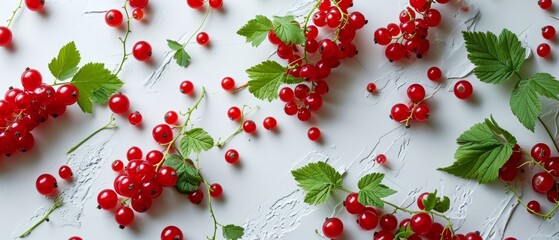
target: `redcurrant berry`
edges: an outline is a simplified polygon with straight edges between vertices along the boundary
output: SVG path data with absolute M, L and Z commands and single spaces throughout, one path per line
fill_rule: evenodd
M 168 111 L 164 116 L 164 120 L 167 124 L 171 125 L 175 125 L 178 121 L 178 119 L 179 117 L 177 112 L 173 111 Z
M 135 20 L 140 21 L 144 18 L 144 11 L 142 9 L 138 8 L 133 10 L 132 15 Z
M 368 83 L 367 86 L 367 91 L 370 93 L 375 93 L 377 91 L 377 87 L 376 84 L 371 82 L 372 83 Z
M 136 111 L 129 114 L 128 119 L 129 123 L 133 125 L 137 125 L 141 123 L 142 119 L 142 116 L 140 112 Z
M 376 156 L 375 160 L 378 164 L 383 165 L 386 163 L 387 159 L 387 158 L 384 154 L 380 154 Z
M 471 83 L 465 80 L 461 80 L 457 82 L 456 83 L 454 87 L 454 93 L 457 98 L 462 99 L 466 99 L 470 97 L 473 93 L 473 87 Z
M 307 134 L 308 138 L 312 141 L 316 141 L 320 139 L 321 135 L 321 132 L 319 128 L 315 127 L 312 127 L 308 130 Z
M 328 218 L 324 223 L 322 227 L 322 231 L 325 236 L 330 239 L 334 239 L 342 235 L 344 227 L 343 228 L 343 223 L 340 219 L 336 218 Z
M 413 232 L 417 234 L 422 235 L 428 233 L 432 226 L 432 218 L 426 213 L 418 213 L 411 217 L 410 222 L 410 227 Z
M 174 226 L 166 226 L 161 233 L 161 240 L 183 240 L 183 234 L 181 230 L 178 227 Z
M 210 7 L 214 8 L 215 9 L 221 9 L 223 5 L 223 0 L 209 0 L 209 3 Z
M 538 162 L 543 163 L 549 160 L 551 154 L 551 150 L 549 146 L 547 144 L 543 143 L 539 143 L 535 145 L 534 145 L 531 150 L 531 155 L 534 160 Z
M 222 88 L 226 91 L 230 91 L 234 90 L 235 86 L 235 82 L 233 78 L 229 77 L 226 77 L 222 79 L 221 84 Z
M 48 174 L 42 174 L 37 178 L 36 183 L 36 188 L 39 193 L 46 196 L 51 195 L 55 192 L 57 187 L 58 187 L 56 179 L 52 175 Z
M 242 113 L 241 109 L 235 106 L 234 106 L 230 108 L 229 107 L 227 114 L 230 120 L 239 120 L 241 117 Z
M 181 82 L 180 87 L 180 92 L 186 95 L 188 95 L 192 93 L 194 88 L 193 82 L 186 80 L 185 81 Z
M 45 1 L 46 0 L 25 0 L 25 3 L 28 9 L 34 11 L 42 11 L 44 7 Z
M 345 207 L 347 211 L 351 214 L 359 214 L 365 211 L 365 206 L 358 202 L 358 193 L 351 193 L 349 194 L 348 194 L 344 202 Z
M 72 170 L 69 166 L 65 165 L 64 165 L 59 168 L 59 174 L 60 178 L 65 179 L 63 180 L 68 180 L 68 179 L 72 178 L 73 175 Z
M 551 48 L 549 44 L 545 43 L 541 43 L 543 44 L 538 45 L 537 49 L 537 53 L 539 57 L 545 58 L 549 56 L 551 52 Z
M 192 204 L 198 205 L 203 201 L 204 195 L 202 191 L 198 189 L 199 190 L 197 190 L 188 194 L 190 195 L 188 196 L 189 200 Z
M 37 88 L 41 86 L 42 82 L 42 76 L 40 72 L 35 69 L 31 69 L 27 68 L 23 73 L 21 77 L 21 82 L 23 87 L 25 91 L 33 91 Z
M 176 184 L 178 180 L 178 175 L 175 169 L 169 166 L 164 166 L 159 169 L 156 178 L 157 183 L 164 187 L 170 187 L 176 185 Z
M 8 46 L 11 44 L 12 38 L 12 33 L 10 29 L 6 27 L 0 26 L 0 46 Z
M 163 159 L 164 155 L 161 151 L 157 150 L 153 150 L 149 152 L 148 153 L 146 156 L 146 160 L 151 163 L 154 164 L 159 164 Z
M 398 122 L 401 122 L 405 120 L 409 117 L 410 111 L 410 110 L 407 105 L 399 103 L 399 104 L 394 105 L 391 110 L 391 114 L 390 115 L 392 119 Z
M 417 121 L 425 121 L 429 117 L 430 109 L 427 105 L 423 104 L 419 104 L 414 108 L 413 115 L 413 119 Z
M 546 193 L 553 188 L 555 183 L 554 179 L 552 175 L 546 172 L 542 172 L 535 174 L 532 180 L 532 186 L 535 191 L 539 193 Z
M 539 213 L 541 212 L 541 207 L 539 202 L 534 200 L 532 201 L 531 201 L 527 204 L 528 212 L 532 214 Z
M 256 123 L 255 125 L 254 121 L 250 120 L 246 120 L 245 122 L 244 120 L 243 127 L 242 125 L 244 131 L 249 134 L 254 132 L 256 129 Z
M 425 193 L 420 194 L 417 200 L 417 205 L 420 210 L 424 210 L 425 208 L 424 203 L 423 205 L 423 200 L 430 194 L 427 192 L 423 192 Z
M 122 161 L 120 160 L 115 160 L 111 165 L 112 170 L 116 172 L 119 172 L 123 170 L 124 169 L 124 165 Z
M 271 117 L 268 117 L 264 119 L 263 124 L 264 128 L 268 130 L 272 130 L 276 128 L 277 124 L 277 122 L 275 118 Z
M 359 215 L 358 222 L 359 226 L 364 230 L 368 231 L 372 230 L 377 227 L 379 220 L 378 215 L 377 217 L 376 213 L 369 211 L 365 211 Z
M 159 144 L 166 144 L 172 141 L 173 137 L 173 134 L 172 129 L 169 125 L 165 124 L 160 124 L 156 126 L 155 126 L 152 131 L 152 135 L 155 141 Z
M 380 217 L 380 225 L 383 230 L 388 231 L 392 231 L 397 228 L 398 222 L 398 221 L 396 217 L 392 214 L 387 214 Z
M 149 1 L 150 0 L 130 0 L 129 3 L 132 8 L 144 8 L 148 5 Z
M 133 47 L 133 48 L 132 52 L 134 57 L 139 61 L 145 61 L 149 59 L 152 55 L 152 48 L 150 44 L 148 42 L 144 41 L 138 41 Z
M 547 25 L 541 29 L 542 33 L 542 35 L 545 39 L 550 40 L 554 38 L 556 34 L 556 31 L 554 27 L 550 25 Z
M 428 79 L 435 82 L 440 80 L 442 76 L 442 72 L 441 69 L 435 66 L 434 66 L 430 68 L 429 69 L 427 73 Z
M 79 92 L 75 85 L 71 84 L 63 84 L 57 89 L 56 94 L 56 99 L 67 105 L 71 105 L 77 102 L 77 101 L 79 97 Z
M 409 98 L 412 102 L 417 103 L 423 101 L 426 95 L 425 90 L 423 86 L 419 84 L 413 84 L 408 87 L 407 94 Z
M 110 189 L 105 189 L 100 192 L 97 197 L 98 208 L 100 209 L 109 210 L 115 208 L 118 202 L 118 199 L 117 195 L 114 190 Z
M 115 211 L 115 219 L 118 224 L 119 224 L 119 228 L 123 229 L 124 228 L 132 223 L 134 219 L 134 214 L 133 210 L 128 207 L 124 206 L 122 206 Z
M 119 10 L 113 9 L 111 10 L 109 10 L 105 15 L 105 20 L 106 24 L 112 27 L 117 27 L 121 25 L 123 21 L 123 15 Z
M 143 156 L 143 152 L 142 151 L 139 147 L 135 146 L 132 146 L 127 152 L 127 158 L 129 161 L 136 160 L 141 160 Z
M 209 35 L 205 32 L 201 32 L 197 34 L 196 40 L 199 45 L 203 45 L 204 46 L 209 44 Z
M 112 95 L 109 100 L 109 107 L 113 113 L 118 114 L 122 114 L 127 112 L 130 106 L 130 102 L 128 98 L 124 94 L 118 93 L 113 95 Z
M 211 185 L 210 188 L 211 191 L 210 192 L 211 197 L 216 198 L 217 198 L 221 197 L 223 193 L 223 189 L 221 185 L 217 183 L 215 183 Z
M 226 151 L 225 155 L 225 159 L 228 163 L 233 164 L 237 163 L 239 159 L 239 153 L 234 149 L 230 149 Z
M 204 0 L 187 0 L 187 3 L 189 7 L 194 8 L 199 8 L 203 6 Z
M 542 10 L 543 9 L 546 10 L 551 8 L 552 6 L 552 0 L 539 0 L 538 3 L 538 4 Z

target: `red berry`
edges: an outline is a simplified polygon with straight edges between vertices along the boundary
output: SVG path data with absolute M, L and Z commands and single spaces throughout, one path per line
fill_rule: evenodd
M 539 202 L 534 200 L 532 201 L 531 201 L 527 204 L 528 212 L 532 214 L 539 213 L 541 212 L 541 207 Z
M 537 53 L 539 57 L 545 58 L 549 56 L 551 52 L 551 48 L 549 44 L 545 43 L 541 43 L 543 44 L 538 45 L 537 49 Z
M 193 82 L 186 80 L 182 82 L 181 81 L 180 88 L 180 92 L 187 95 L 191 94 L 194 88 Z
M 398 224 L 398 220 L 397 219 L 394 215 L 390 214 L 385 214 L 387 215 L 383 215 L 380 219 L 380 225 L 383 230 L 388 231 L 392 231 L 396 228 Z
M 199 8 L 203 6 L 204 0 L 187 0 L 187 3 L 189 7 L 194 8 Z
M 473 87 L 470 82 L 469 82 L 465 80 L 461 80 L 457 82 L 456 83 L 454 87 L 454 93 L 457 98 L 462 99 L 466 99 L 470 97 L 473 93 Z
M 178 227 L 174 226 L 166 226 L 161 233 L 161 240 L 183 240 L 183 234 L 181 230 Z
M 367 25 L 367 21 L 362 13 L 358 12 L 352 12 L 349 16 L 349 26 L 350 26 L 354 29 L 359 29 L 363 28 L 366 23 Z
M 165 124 L 160 124 L 156 126 L 155 126 L 152 131 L 152 135 L 155 141 L 159 144 L 166 144 L 172 141 L 173 137 L 173 134 L 172 129 L 169 125 Z
M 322 231 L 325 236 L 330 239 L 334 239 L 341 236 L 343 232 L 343 223 L 340 219 L 336 218 L 328 218 L 324 223 L 322 227 Z
M 131 113 L 130 113 L 128 117 L 129 123 L 133 125 L 137 125 L 141 123 L 142 119 L 142 116 L 140 112 L 136 111 Z
M 406 52 L 406 48 L 400 43 L 392 43 L 388 45 L 385 50 L 385 55 L 387 59 L 391 62 L 400 60 L 405 56 Z M 419 55 L 419 50 L 418 53 Z
M 77 102 L 77 101 L 79 97 L 79 92 L 75 85 L 71 84 L 63 84 L 57 89 L 56 94 L 56 99 L 67 105 L 71 105 Z
M 419 84 L 413 84 L 408 87 L 407 94 L 410 100 L 415 103 L 418 103 L 424 100 L 426 94 L 423 86 Z
M 307 134 L 308 138 L 312 141 L 317 141 L 321 136 L 321 132 L 319 128 L 315 127 L 311 127 L 308 131 Z
M 152 204 L 152 200 L 151 196 L 146 193 L 141 193 L 136 196 L 132 198 L 131 203 L 132 208 L 137 212 L 142 213 L 146 212 L 147 211 L 151 208 Z
M 106 24 L 112 27 L 117 27 L 121 25 L 123 21 L 123 15 L 119 10 L 113 9 L 111 10 L 109 10 L 105 15 L 105 20 Z
M 196 39 L 197 43 L 204 46 L 209 44 L 209 35 L 205 32 L 201 32 L 197 34 Z
M 133 10 L 132 15 L 135 20 L 140 21 L 144 18 L 144 11 L 142 9 L 138 8 Z
M 129 110 L 130 104 L 128 97 L 127 98 L 124 94 L 118 93 L 113 95 L 112 95 L 109 100 L 109 107 L 113 113 L 117 114 L 121 114 L 125 113 Z
M 221 185 L 217 183 L 210 185 L 211 192 L 210 190 L 210 193 L 211 197 L 216 198 L 217 198 L 221 197 L 223 193 L 223 189 Z
M 143 156 L 143 152 L 142 151 L 139 147 L 135 146 L 132 146 L 127 152 L 127 160 L 131 161 L 134 160 L 141 160 Z
M 367 86 L 367 91 L 370 93 L 375 93 L 377 91 L 377 87 L 376 84 L 371 82 L 372 83 L 368 83 Z
M 430 109 L 427 105 L 423 104 L 420 104 L 416 106 L 413 112 L 413 119 L 417 121 L 425 121 L 429 117 Z
M 321 109 L 323 105 L 323 101 L 322 97 L 318 94 L 316 93 L 312 93 L 308 95 L 304 100 L 305 105 L 312 111 L 317 111 Z
M 555 28 L 549 24 L 541 29 L 542 33 L 542 35 L 545 39 L 550 40 L 554 38 L 555 38 L 556 32 Z
M 344 202 L 345 207 L 347 211 L 351 214 L 359 214 L 365 211 L 365 206 L 358 202 L 358 194 L 356 193 L 352 193 L 348 194 Z
M 391 33 L 388 29 L 384 28 L 378 28 L 374 33 L 374 42 L 380 45 L 387 45 L 392 41 L 392 37 Z
M 390 115 L 392 119 L 398 122 L 401 122 L 407 119 L 408 118 L 410 113 L 409 112 L 410 110 L 407 105 L 399 103 L 399 104 L 394 105 L 391 110 L 391 114 Z
M 552 6 L 552 0 L 539 0 L 538 3 L 538 4 L 542 10 L 543 9 L 546 10 L 551 8 Z
M 176 185 L 176 184 L 178 180 L 178 175 L 175 169 L 169 166 L 164 166 L 159 169 L 156 178 L 157 183 L 164 187 L 170 187 Z
M 73 236 L 68 239 L 69 240 L 84 240 L 80 237 L 76 236 Z
M 235 82 L 233 78 L 229 77 L 226 77 L 222 79 L 221 84 L 222 88 L 226 91 L 230 91 L 234 90 L 235 86 Z
M 552 175 L 555 177 L 559 177 L 559 157 L 552 157 L 554 158 L 549 158 L 549 160 L 545 161 L 545 169 L 547 169 L 550 173 Z
M 381 165 L 385 164 L 387 160 L 386 156 L 383 154 L 379 154 L 375 159 L 376 162 Z
M 517 166 L 516 166 L 510 162 L 508 162 L 504 164 L 502 168 L 499 169 L 499 179 L 503 182 L 508 183 L 506 182 L 511 182 L 515 180 L 517 175 Z
M 410 227 L 413 232 L 417 234 L 422 235 L 428 233 L 432 226 L 432 218 L 426 213 L 418 213 L 411 217 L 410 222 Z
M 142 183 L 141 188 L 140 186 L 142 192 L 147 194 L 154 199 L 160 196 L 161 192 L 162 192 L 163 186 L 155 181 L 156 180 L 152 180 L 144 183 Z
M 467 240 L 483 240 L 483 238 L 477 233 L 468 233 L 465 237 L 464 239 Z
M 559 200 L 559 192 L 556 188 L 552 188 L 547 194 L 546 196 L 549 202 L 553 203 L 557 203 Z
M 26 69 L 22 75 L 21 78 L 21 82 L 23 87 L 25 91 L 32 91 L 41 86 L 43 82 L 42 81 L 42 76 L 40 72 L 38 70 L 34 69 Z
M 34 11 L 39 11 L 43 10 L 45 2 L 45 0 L 25 0 L 25 3 L 28 9 Z
M 543 163 L 549 160 L 551 154 L 551 150 L 549 146 L 547 144 L 543 143 L 539 143 L 535 145 L 534 145 L 531 150 L 531 155 L 534 160 L 538 162 Z
M 423 200 L 430 194 L 427 192 L 423 192 L 425 193 L 420 194 L 417 200 L 417 205 L 420 210 L 424 210 L 425 208 L 424 203 L 423 205 Z
M 395 235 L 392 232 L 383 230 L 376 233 L 375 234 L 373 237 L 373 240 L 394 240 Z
M 512 237 L 508 237 L 503 240 L 518 240 L 516 238 Z
M 188 194 L 190 195 L 188 196 L 189 200 L 192 204 L 198 205 L 202 202 L 204 195 L 202 191 L 198 189 L 199 190 L 197 190 Z
M 442 17 L 440 12 L 436 9 L 432 8 L 426 11 L 424 15 L 424 19 L 429 27 L 435 27 L 439 25 L 441 21 Z
M 118 201 L 118 199 L 117 195 L 114 190 L 110 189 L 105 189 L 100 192 L 97 197 L 98 208 L 102 209 L 107 210 L 113 209 L 117 205 Z
M 225 159 L 228 163 L 233 164 L 237 163 L 239 159 L 239 153 L 234 149 L 230 149 L 226 151 L 225 155 Z
M 245 122 L 244 120 L 243 127 L 242 125 L 244 131 L 249 134 L 254 132 L 256 129 L 256 123 L 255 125 L 254 121 L 250 120 L 246 120 Z
M 164 155 L 161 151 L 157 150 L 151 150 L 153 151 L 148 152 L 146 156 L 146 160 L 151 163 L 153 164 L 157 164 L 161 162 L 161 160 L 163 160 Z
M 178 119 L 179 117 L 177 112 L 173 111 L 168 111 L 164 116 L 164 120 L 167 124 L 171 125 L 175 125 L 178 121 Z
M 36 183 L 36 188 L 39 193 L 46 196 L 51 195 L 55 192 L 57 187 L 58 187 L 56 179 L 52 175 L 48 174 L 42 174 L 37 178 Z
M 10 29 L 6 27 L 0 26 L 0 46 L 7 46 L 11 44 L 12 38 L 12 33 Z
M 284 102 L 289 102 L 293 101 L 295 97 L 294 93 L 292 89 L 288 87 L 285 87 L 280 90 L 279 95 L 280 100 Z
M 66 180 L 70 179 L 73 175 L 72 171 L 70 167 L 66 165 L 64 165 L 59 168 L 59 175 L 62 179 Z
M 535 174 L 532 180 L 532 186 L 535 191 L 539 193 L 546 193 L 554 187 L 555 182 L 553 176 L 546 172 L 541 172 L 536 174 Z
M 268 117 L 264 119 L 263 124 L 264 128 L 268 130 L 272 130 L 277 127 L 277 122 L 275 118 L 271 117 Z
M 115 211 L 115 219 L 121 229 L 132 224 L 132 223 L 134 219 L 134 214 L 133 210 L 128 207 L 124 206 L 122 206 Z
M 365 211 L 359 215 L 358 222 L 359 225 L 362 229 L 367 231 L 372 230 L 377 227 L 378 223 L 379 223 L 379 219 L 376 213 L 369 211 Z
M 144 41 L 138 41 L 133 47 L 133 48 L 132 52 L 134 57 L 139 61 L 145 61 L 149 59 L 152 55 L 152 48 L 150 44 L 148 42 Z
M 427 73 L 428 79 L 435 82 L 440 80 L 442 76 L 442 71 L 437 67 L 436 66 L 429 68 L 429 69 Z
M 227 114 L 230 120 L 239 120 L 241 117 L 242 113 L 241 109 L 235 106 L 234 106 L 230 108 L 229 107 Z
M 115 160 L 111 165 L 112 170 L 116 172 L 119 172 L 123 170 L 124 169 L 124 165 L 122 161 L 120 160 Z
M 269 31 L 267 36 L 269 40 L 272 44 L 277 45 L 281 43 L 282 43 L 280 39 L 279 39 L 274 31 Z
M 209 3 L 210 7 L 215 8 L 213 9 L 218 9 L 222 8 L 223 4 L 223 0 L 209 0 Z
M 292 101 L 287 103 L 286 103 L 284 107 L 284 111 L 286 114 L 291 116 L 297 114 L 298 110 L 298 108 L 297 104 Z
M 132 8 L 144 8 L 148 5 L 149 1 L 150 0 L 130 0 L 129 3 Z

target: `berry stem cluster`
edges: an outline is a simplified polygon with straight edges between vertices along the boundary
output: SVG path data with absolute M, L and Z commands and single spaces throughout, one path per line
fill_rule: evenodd
M 126 32 L 124 38 L 120 37 L 119 38 L 123 46 L 123 54 L 122 59 L 117 70 L 117 71 L 113 74 L 118 76 L 118 75 L 122 70 L 124 64 L 130 54 L 128 53 L 127 52 L 126 47 L 126 43 L 128 39 L 130 32 L 131 34 L 130 25 L 131 17 L 128 11 L 127 4 L 129 0 L 125 0 L 123 7 L 122 7 L 124 11 L 126 18 Z
M 198 27 L 188 39 L 184 44 L 183 42 L 183 48 L 194 38 L 204 25 L 210 14 L 212 8 L 210 7 L 208 7 L 205 13 L 204 17 L 202 21 Z
M 117 129 L 118 127 L 116 124 L 116 119 L 114 115 L 115 114 L 111 114 L 109 122 L 103 126 L 92 133 L 69 150 L 68 150 L 67 154 L 71 154 L 73 152 L 90 139 L 100 132 L 104 130 L 113 129 Z
M 547 219 L 551 219 L 559 208 L 559 202 L 555 205 L 553 209 L 552 209 L 547 213 L 543 214 L 532 209 L 528 207 L 528 206 L 521 198 L 518 192 L 517 191 L 518 185 L 518 181 L 516 181 L 514 185 L 512 184 L 509 185 L 509 191 L 513 193 L 518 202 L 530 213 L 540 217 L 545 220 Z
M 243 124 L 247 115 L 254 110 L 254 109 L 244 105 L 242 108 L 241 112 L 241 116 L 239 122 L 240 123 L 238 128 L 230 135 L 224 140 L 222 141 L 220 137 L 215 145 L 220 148 L 224 147 L 224 145 L 234 137 L 243 131 Z M 251 109 L 248 112 L 244 110 L 247 108 Z
M 9 28 L 13 21 L 17 13 L 21 8 L 22 6 L 23 0 L 20 0 L 20 1 L 16 8 L 12 13 L 12 16 L 7 20 L 7 24 L 6 27 Z
M 63 205 L 63 201 L 61 199 L 57 199 L 52 206 L 45 214 L 42 218 L 27 230 L 25 232 L 18 236 L 18 238 L 23 238 L 27 236 L 36 228 L 41 224 L 46 221 L 48 222 L 49 220 L 49 215 L 57 209 L 61 207 Z

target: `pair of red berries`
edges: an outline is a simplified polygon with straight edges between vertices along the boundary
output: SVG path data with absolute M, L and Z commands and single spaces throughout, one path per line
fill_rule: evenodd
M 55 177 L 53 175 L 49 174 L 42 174 L 37 178 L 36 183 L 36 188 L 38 192 L 42 195 L 49 196 L 55 194 L 56 190 L 58 187 L 57 181 Z M 66 165 L 64 165 L 59 168 L 59 177 L 65 180 L 69 180 L 71 179 L 73 175 L 72 171 L 70 167 Z
M 542 43 L 537 47 L 536 51 L 539 57 L 545 58 L 548 57 L 551 53 L 551 48 L 549 44 L 547 43 Z M 542 33 L 542 35 L 545 39 L 550 40 L 554 39 L 556 34 L 556 31 L 554 27 L 550 25 L 547 25 L 541 29 Z

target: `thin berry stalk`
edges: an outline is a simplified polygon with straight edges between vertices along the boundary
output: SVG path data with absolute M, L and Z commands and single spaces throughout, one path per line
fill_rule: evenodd
M 518 202 L 530 213 L 540 217 L 545 220 L 553 217 L 558 209 L 559 209 L 559 202 L 556 203 L 555 207 L 548 212 L 549 213 L 544 214 L 537 212 L 532 211 L 530 208 L 528 208 L 527 204 L 522 200 L 517 191 L 517 188 L 518 180 L 513 187 L 512 183 L 509 188 L 509 189 L 514 195 Z
M 183 45 L 183 49 L 191 41 L 201 29 L 204 25 L 210 13 L 212 8 L 210 7 L 208 7 L 206 11 L 205 15 L 201 23 L 195 31 L 188 39 Z
M 538 116 L 538 119 L 546 131 L 551 140 L 553 144 L 553 145 L 558 153 L 559 153 L 559 147 L 556 141 L 551 133 L 551 132 L 547 126 L 543 121 L 541 118 L 541 117 Z
M 243 123 L 247 115 L 255 109 L 252 109 L 252 108 L 247 112 L 245 112 L 245 108 L 249 107 L 245 105 L 242 109 L 241 112 L 241 118 L 239 122 L 240 123 L 238 128 L 230 135 L 224 140 L 222 141 L 220 137 L 215 145 L 216 146 L 220 148 L 224 147 L 224 145 L 234 137 L 243 131 Z
M 18 5 L 14 11 L 12 12 L 12 16 L 7 20 L 7 24 L 6 27 L 9 28 L 13 21 L 17 13 L 21 8 L 22 6 L 23 0 L 20 0 L 19 4 Z
M 303 29 L 304 32 L 306 32 L 307 27 L 311 17 L 312 13 L 317 9 L 321 2 L 320 0 L 317 0 L 313 7 L 305 17 L 305 22 L 302 29 Z M 303 49 L 304 49 L 304 54 L 303 59 L 306 61 L 304 62 L 308 62 L 307 57 L 307 52 L 306 50 L 307 46 L 307 42 L 305 41 Z
M 113 114 L 111 114 L 109 122 L 100 128 L 95 131 L 80 142 L 69 150 L 68 150 L 67 154 L 71 154 L 73 152 L 90 139 L 100 132 L 104 130 L 110 129 L 114 129 L 118 128 L 115 121 L 116 119 Z
M 48 216 L 54 211 L 63 205 L 63 203 L 61 199 L 57 199 L 54 203 L 52 207 L 47 211 L 43 217 L 26 231 L 17 237 L 19 238 L 23 238 L 27 236 L 36 228 L 41 224 L 46 221 L 48 222 L 49 221 Z
M 128 11 L 126 4 L 128 3 L 128 0 L 125 0 L 125 2 L 122 8 L 123 8 L 125 13 L 126 19 L 126 33 L 124 38 L 118 37 L 121 42 L 123 46 L 123 56 L 121 61 L 117 70 L 114 74 L 116 77 L 121 72 L 124 64 L 130 54 L 127 53 L 126 48 L 126 43 L 131 32 L 130 27 L 131 18 Z

